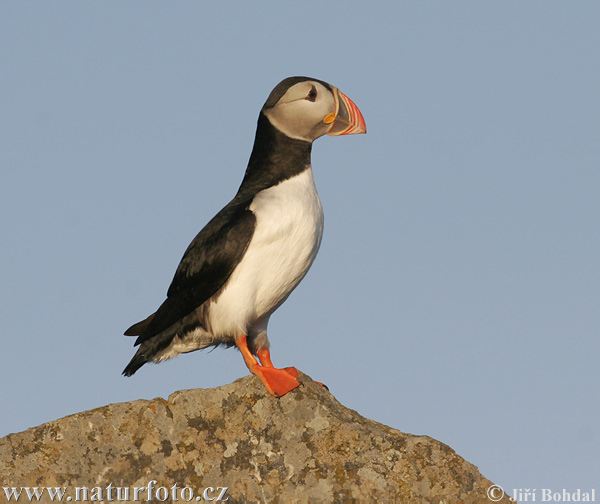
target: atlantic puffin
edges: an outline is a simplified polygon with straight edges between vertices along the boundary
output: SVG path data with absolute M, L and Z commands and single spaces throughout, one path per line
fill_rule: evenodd
M 337 88 L 321 80 L 298 76 L 286 78 L 273 89 L 259 114 L 254 144 L 243 180 L 235 196 L 197 235 L 185 251 L 167 293 L 167 297 L 156 312 L 125 330 L 125 336 L 138 336 L 134 345 L 140 347 L 122 373 L 129 377 L 147 362 L 160 362 L 180 354 L 214 346 L 238 347 L 249 370 L 260 379 L 270 394 L 279 398 L 299 386 L 297 370 L 292 367 L 277 369 L 271 362 L 267 329 L 270 316 L 286 299 L 307 273 L 320 246 L 324 223 L 322 206 L 315 186 L 311 164 L 312 141 L 326 134 L 333 136 L 366 133 L 365 121 L 357 106 Z

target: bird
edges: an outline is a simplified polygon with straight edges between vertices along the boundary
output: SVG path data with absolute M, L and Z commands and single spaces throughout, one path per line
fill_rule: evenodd
M 300 385 L 298 372 L 295 367 L 275 368 L 271 360 L 267 326 L 271 316 L 282 304 L 305 276 L 313 262 L 320 246 L 324 222 L 322 205 L 315 185 L 311 163 L 312 142 L 325 134 L 333 136 L 367 133 L 364 117 L 354 102 L 335 87 L 319 79 L 297 76 L 284 79 L 271 92 L 259 113 L 254 143 L 246 170 L 238 190 L 232 200 L 214 216 L 196 236 L 185 251 L 168 289 L 166 299 L 154 313 L 126 330 L 125 336 L 137 336 L 134 346 L 140 346 L 122 374 L 130 377 L 147 362 L 157 363 L 181 354 L 205 348 L 221 346 L 238 348 L 250 372 L 258 377 L 272 396 L 280 398 Z

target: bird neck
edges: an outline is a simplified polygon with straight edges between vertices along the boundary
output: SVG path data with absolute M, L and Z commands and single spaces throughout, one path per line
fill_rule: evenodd
M 259 117 L 254 145 L 245 174 L 236 198 L 245 198 L 253 196 L 262 190 L 271 187 L 300 173 L 310 168 L 312 142 L 290 138 L 273 126 L 262 112 Z

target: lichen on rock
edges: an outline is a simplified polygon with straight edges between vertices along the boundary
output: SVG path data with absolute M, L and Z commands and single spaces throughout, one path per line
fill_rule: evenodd
M 332 502 L 489 503 L 486 491 L 493 484 L 449 447 L 429 437 L 406 434 L 363 417 L 342 405 L 325 389 L 301 373 L 302 386 L 278 400 L 271 397 L 255 376 L 248 376 L 228 385 L 209 390 L 199 389 L 176 392 L 166 400 L 161 398 L 114 404 L 66 417 L 17 434 L 11 434 L 0 440 L 0 487 L 65 487 L 68 495 L 74 498 L 75 487 L 98 488 L 106 493 L 107 486 L 130 490 L 129 502 L 134 502 L 133 489 L 138 487 L 140 500 L 146 503 L 149 482 L 170 492 L 164 501 L 159 493 L 157 501 L 173 502 L 172 487 L 177 484 L 179 501 L 185 501 L 194 491 L 194 501 L 217 497 L 224 487 L 228 503 L 320 503 Z M 191 489 L 181 499 L 181 488 Z M 47 494 L 39 502 L 52 502 Z M 509 503 L 506 495 L 500 502 Z

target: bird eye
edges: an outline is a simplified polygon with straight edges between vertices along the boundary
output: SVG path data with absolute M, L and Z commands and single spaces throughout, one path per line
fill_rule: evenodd
M 305 99 L 310 101 L 315 102 L 318 94 L 316 89 L 314 85 L 313 85 L 311 89 Z

